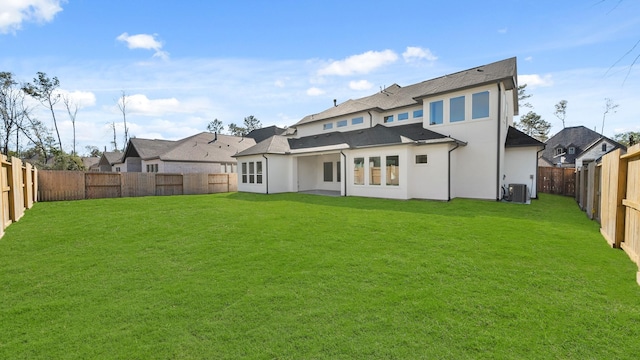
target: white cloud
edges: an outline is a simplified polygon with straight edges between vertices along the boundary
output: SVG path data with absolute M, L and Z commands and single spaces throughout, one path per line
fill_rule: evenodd
M 499 29 L 498 32 L 498 33 L 503 34 L 507 33 L 508 29 L 507 28 L 501 28 L 503 29 Z
M 167 52 L 162 50 L 163 44 L 156 39 L 157 34 L 152 35 L 146 34 L 142 34 L 130 35 L 125 32 L 120 35 L 115 39 L 126 43 L 129 49 L 136 49 L 155 50 L 153 57 L 158 57 L 166 60 L 170 54 Z
M 349 84 L 349 88 L 353 90 L 367 90 L 373 87 L 373 84 L 366 80 L 360 80 L 358 81 L 350 81 Z
M 525 57 L 524 60 L 528 62 L 530 62 L 534 59 L 533 58 L 532 56 L 527 56 L 529 57 Z
M 405 52 L 402 55 L 404 59 L 408 62 L 415 61 L 423 59 L 430 61 L 434 61 L 438 59 L 428 48 L 423 49 L 419 47 L 407 47 Z
M 22 23 L 27 21 L 43 23 L 52 21 L 56 14 L 64 9 L 60 6 L 67 0 L 18 0 L 16 1 L 0 1 L 0 33 L 14 33 L 22 28 Z
M 533 74 L 531 75 L 518 75 L 518 82 L 520 85 L 527 84 L 528 88 L 543 87 L 548 87 L 553 85 L 554 83 L 551 75 L 547 74 L 548 75 L 541 76 L 537 74 Z
M 355 74 L 366 74 L 380 67 L 394 62 L 398 59 L 398 55 L 391 50 L 385 50 L 380 52 L 374 51 L 369 51 L 362 54 L 351 56 L 343 60 L 335 61 L 332 62 L 318 71 L 318 75 L 332 75 L 345 76 Z
M 132 113 L 149 116 L 156 116 L 168 113 L 181 113 L 188 112 L 188 109 L 179 102 L 176 98 L 154 99 L 149 99 L 146 95 L 140 94 L 136 94 L 127 96 L 126 111 Z
M 60 93 L 61 95 L 66 96 L 74 103 L 80 106 L 80 108 L 84 108 L 94 106 L 96 103 L 96 97 L 93 92 L 83 91 L 76 91 L 70 92 L 65 90 L 61 90 Z
M 279 88 L 284 88 L 285 86 L 285 81 L 281 79 L 279 79 L 274 82 L 274 85 Z
M 308 89 L 307 89 L 306 93 L 310 96 L 317 96 L 322 95 L 326 92 L 325 91 L 316 87 L 312 87 Z

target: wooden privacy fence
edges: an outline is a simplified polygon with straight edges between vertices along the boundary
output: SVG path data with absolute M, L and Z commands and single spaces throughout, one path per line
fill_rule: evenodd
M 622 155 L 619 149 L 605 155 L 602 160 L 601 168 L 601 232 L 603 236 L 611 246 L 622 248 L 635 263 L 640 267 L 640 143 L 628 149 L 627 155 Z M 637 275 L 637 280 L 640 285 L 640 270 Z
M 538 167 L 537 188 L 537 192 L 570 196 L 575 196 L 575 168 L 545 167 Z
M 202 173 L 184 174 L 140 173 L 108 173 L 65 171 L 56 171 L 42 170 L 38 172 L 39 180 L 38 201 L 59 201 L 104 198 L 173 195 L 206 194 L 237 191 L 237 174 L 206 174 Z
M 582 168 L 576 171 L 576 188 L 575 197 L 581 209 L 586 212 L 587 216 L 591 219 L 600 220 L 602 181 L 602 166 L 595 163 L 594 161 L 587 164 L 584 164 Z
M 0 237 L 4 236 L 4 230 L 12 223 L 19 220 L 24 214 L 26 209 L 30 209 L 36 201 L 36 196 L 38 189 L 38 173 L 37 169 L 28 163 L 23 164 L 19 158 L 12 157 L 10 162 L 4 154 L 0 158 L 1 167 L 0 178 L 0 186 L 2 190 L 2 196 L 0 199 L 0 219 L 1 223 L 0 230 Z

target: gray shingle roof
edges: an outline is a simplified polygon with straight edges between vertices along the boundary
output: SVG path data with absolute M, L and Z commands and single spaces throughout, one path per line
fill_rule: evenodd
M 139 157 L 144 160 L 159 159 L 163 161 L 190 162 L 234 162 L 236 161 L 232 156 L 238 152 L 246 149 L 256 144 L 252 138 L 247 138 L 203 132 L 184 139 L 175 141 L 167 140 L 154 140 L 134 138 L 129 141 L 124 157 Z
M 349 100 L 316 114 L 309 115 L 300 120 L 295 126 L 369 110 L 378 112 L 406 106 L 421 104 L 421 99 L 426 97 L 499 81 L 505 81 L 508 90 L 517 88 L 517 82 L 516 78 L 517 72 L 516 57 L 500 61 L 451 74 L 404 87 L 395 84 L 376 94 L 355 100 Z M 514 102 L 517 104 L 517 92 L 514 91 Z M 517 115 L 517 105 L 515 111 Z
M 388 127 L 380 124 L 370 128 L 345 132 L 333 132 L 297 138 L 287 138 L 283 136 L 274 136 L 261 142 L 255 146 L 239 153 L 235 156 L 242 156 L 266 154 L 284 154 L 298 150 L 322 148 L 332 146 L 344 145 L 344 148 L 357 148 L 379 146 L 410 142 L 436 140 L 449 141 L 456 141 L 444 135 L 423 128 L 421 123 L 416 123 L 399 126 Z
M 274 125 L 273 126 L 265 127 L 253 130 L 245 136 L 253 139 L 258 143 L 274 135 L 283 135 L 286 129 L 278 127 Z
M 553 164 L 558 162 L 554 160 L 555 154 L 555 148 L 562 147 L 567 152 L 563 155 L 567 164 L 575 163 L 575 159 L 588 149 L 590 145 L 602 138 L 603 138 L 615 145 L 615 148 L 625 148 L 624 146 L 598 133 L 583 126 L 566 127 L 547 140 L 545 149 L 542 153 L 541 157 L 548 162 Z M 569 154 L 566 150 L 569 146 L 575 147 L 575 154 Z
M 511 126 L 510 126 L 508 130 L 507 137 L 505 143 L 505 147 L 516 147 L 539 146 L 544 147 L 545 145 L 544 143 Z

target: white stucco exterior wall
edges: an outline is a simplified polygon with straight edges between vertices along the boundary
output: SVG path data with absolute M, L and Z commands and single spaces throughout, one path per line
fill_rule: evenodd
M 409 199 L 408 190 L 408 163 L 409 153 L 408 146 L 404 145 L 402 146 L 391 146 L 345 151 L 347 158 L 347 173 L 343 177 L 347 182 L 347 196 L 354 196 L 373 197 L 397 199 Z M 395 156 L 399 156 L 398 185 L 386 185 L 386 179 L 387 175 L 386 170 L 386 156 Z M 380 156 L 381 166 L 380 185 L 373 185 L 369 183 L 370 175 L 369 158 Z M 355 171 L 354 158 L 365 158 L 364 185 L 354 185 L 354 171 Z
M 407 176 L 411 179 L 409 182 L 408 197 L 420 199 L 448 200 L 448 152 L 452 145 L 448 144 L 440 144 L 436 145 L 425 145 L 412 147 L 409 152 L 410 156 L 408 160 L 408 172 Z M 416 155 L 427 155 L 427 163 L 416 164 Z
M 505 152 L 505 164 L 503 185 L 516 184 L 526 184 L 531 198 L 537 198 L 537 147 L 516 147 L 512 148 L 507 148 Z

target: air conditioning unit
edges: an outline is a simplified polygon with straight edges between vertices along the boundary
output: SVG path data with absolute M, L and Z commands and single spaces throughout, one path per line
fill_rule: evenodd
M 509 184 L 509 195 L 510 201 L 520 203 L 526 203 L 527 199 L 527 185 L 525 184 Z

